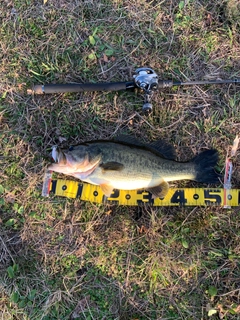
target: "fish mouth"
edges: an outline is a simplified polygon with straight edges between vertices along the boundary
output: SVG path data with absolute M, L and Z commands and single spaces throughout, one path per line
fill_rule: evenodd
M 93 173 L 96 168 L 98 167 L 99 163 L 98 161 L 97 163 L 92 166 L 92 167 L 85 171 L 81 171 L 72 173 L 69 174 L 81 180 L 86 179 L 89 175 Z
M 60 158 L 60 154 L 59 149 L 57 145 L 56 145 L 52 147 L 52 152 L 51 154 L 53 159 L 56 163 L 59 162 Z
M 99 163 L 92 164 L 94 165 L 85 169 L 87 170 L 84 170 L 84 166 L 83 168 L 77 168 L 77 170 L 74 168 L 66 169 L 68 168 L 64 165 L 60 165 L 59 163 L 53 163 L 48 166 L 48 170 L 65 174 L 73 176 L 82 180 L 83 179 L 90 175 L 97 167 Z
M 85 158 L 81 164 L 75 163 L 71 163 L 71 159 L 70 162 L 68 158 L 61 150 L 58 146 L 53 146 L 52 149 L 52 157 L 55 162 L 51 164 L 48 166 L 48 170 L 50 170 L 56 172 L 61 173 L 75 177 L 81 180 L 87 178 L 98 166 L 101 159 L 96 159 L 98 160 L 91 163 L 89 161 L 89 157 Z

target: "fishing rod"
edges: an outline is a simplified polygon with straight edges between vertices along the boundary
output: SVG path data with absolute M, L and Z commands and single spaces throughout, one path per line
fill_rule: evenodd
M 142 109 L 145 113 L 150 113 L 152 110 L 152 105 L 151 100 L 154 92 L 160 89 L 167 88 L 174 86 L 187 86 L 202 85 L 225 84 L 240 84 L 240 78 L 220 80 L 186 81 L 187 82 L 168 80 L 159 80 L 159 77 L 153 69 L 145 67 L 136 69 L 132 81 L 122 82 L 98 83 L 78 83 L 56 84 L 35 85 L 28 93 L 42 94 L 65 93 L 69 93 L 101 91 L 118 91 L 138 89 L 142 90 L 144 95 L 144 103 Z

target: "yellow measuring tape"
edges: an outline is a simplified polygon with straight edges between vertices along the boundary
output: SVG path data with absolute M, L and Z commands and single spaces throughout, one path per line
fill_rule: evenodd
M 78 198 L 85 201 L 89 201 L 95 203 L 109 203 L 121 205 L 137 206 L 143 204 L 150 204 L 154 206 L 207 206 L 211 205 L 220 206 L 227 208 L 240 205 L 240 189 L 205 188 L 170 188 L 166 197 L 162 200 L 158 198 L 152 200 L 152 196 L 149 192 L 141 190 L 133 190 L 129 191 L 123 190 L 114 190 L 110 197 L 106 197 L 103 193 L 100 187 L 79 181 L 66 180 L 62 179 L 58 179 L 56 180 L 49 180 L 48 194 L 53 194 L 57 196 L 61 196 L 71 198 Z

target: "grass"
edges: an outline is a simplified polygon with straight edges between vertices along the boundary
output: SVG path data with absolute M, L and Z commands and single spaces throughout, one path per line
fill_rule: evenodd
M 180 87 L 162 90 L 153 96 L 153 113 L 148 118 L 141 113 L 142 95 L 129 92 L 62 94 L 43 96 L 28 96 L 27 89 L 38 83 L 125 81 L 130 80 L 135 69 L 142 66 L 151 66 L 162 79 L 193 80 L 239 77 L 240 39 L 238 0 L 212 1 L 125 1 L 121 0 L 81 1 L 50 0 L 42 2 L 16 0 L 11 2 L 0 1 L 0 54 L 1 58 L 0 127 L 0 162 L 1 166 L 0 187 L 0 313 L 2 319 L 132 319 L 225 319 L 240 319 L 239 289 L 240 285 L 239 209 L 207 208 L 132 208 L 91 204 L 72 199 L 54 197 L 47 199 L 41 197 L 42 180 L 52 145 L 59 144 L 66 146 L 87 140 L 109 138 L 118 133 L 128 133 L 147 141 L 163 138 L 175 146 L 179 159 L 187 160 L 205 148 L 217 148 L 220 155 L 219 168 L 223 170 L 226 153 L 239 131 L 240 94 L 238 85 Z M 234 161 L 233 188 L 239 188 L 239 151 Z M 181 186 L 192 186 L 189 182 L 181 182 Z

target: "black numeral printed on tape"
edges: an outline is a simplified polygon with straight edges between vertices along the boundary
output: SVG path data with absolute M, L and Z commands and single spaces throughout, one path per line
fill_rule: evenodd
M 64 196 L 69 196 L 68 190 L 71 189 L 76 198 L 99 203 L 109 202 L 109 203 L 125 205 L 133 205 L 150 204 L 154 206 L 186 206 L 190 205 L 194 206 L 201 205 L 199 206 L 210 205 L 231 205 L 235 206 L 240 205 L 240 190 L 236 189 L 231 190 L 203 188 L 195 188 L 170 189 L 166 199 L 153 199 L 152 195 L 146 191 L 140 190 L 128 191 L 114 190 L 109 198 L 103 195 L 102 191 L 99 186 L 91 186 L 86 183 L 76 183 L 76 181 L 60 180 L 52 180 L 52 187 L 50 191 L 55 195 Z M 73 191 L 76 184 L 76 192 Z M 61 190 L 59 194 L 57 190 Z

